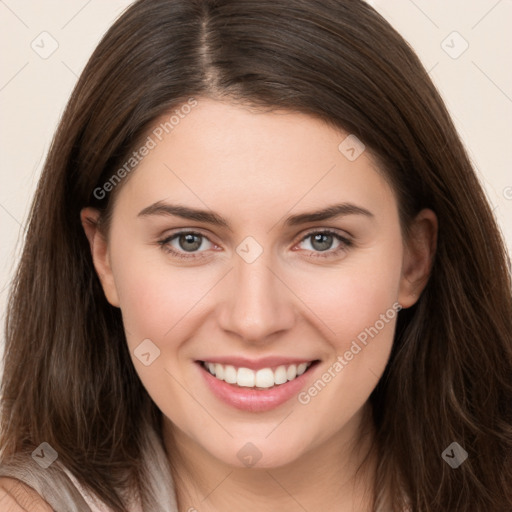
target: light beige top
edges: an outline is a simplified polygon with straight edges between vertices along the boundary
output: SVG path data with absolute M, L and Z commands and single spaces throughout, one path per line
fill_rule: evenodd
M 40 471 L 24 470 L 17 465 L 0 465 L 0 476 L 14 478 L 19 480 L 34 489 L 52 508 L 54 512 L 112 512 L 111 508 L 106 505 L 95 496 L 86 490 L 68 470 L 61 466 L 59 472 L 52 472 L 44 473 Z M 143 507 L 138 494 L 126 509 L 126 512 L 146 512 L 150 510 L 156 512 L 178 512 L 175 495 L 164 494 L 156 507 L 152 506 Z M 158 500 L 157 492 L 152 494 Z
M 63 469 L 74 484 L 80 494 L 89 507 L 91 512 L 111 512 L 111 509 L 103 503 L 99 501 L 96 497 L 90 494 L 66 468 Z M 140 499 L 140 496 L 137 495 L 136 500 L 131 504 L 127 510 L 127 512 L 144 512 L 142 506 Z
M 112 512 L 109 508 L 79 483 L 72 473 L 62 464 L 58 458 L 46 468 L 41 468 L 29 454 L 18 454 L 10 459 L 8 464 L 0 464 L 0 477 L 7 477 L 17 479 L 34 489 L 52 508 L 56 512 Z M 161 441 L 152 429 L 148 429 L 143 450 L 144 458 L 141 462 L 148 477 L 149 488 L 142 504 L 141 496 L 135 495 L 126 512 L 178 512 L 174 483 L 171 474 L 167 459 Z

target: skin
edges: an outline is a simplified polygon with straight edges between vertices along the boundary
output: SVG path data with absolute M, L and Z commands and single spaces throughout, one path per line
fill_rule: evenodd
M 48 503 L 44 501 L 34 489 L 15 478 L 2 477 L 0 480 L 0 504 L 2 512 L 52 512 L 52 509 Z
M 427 281 L 436 244 L 437 220 L 432 210 L 421 210 L 411 227 L 411 238 L 402 237 L 395 195 L 368 150 L 351 162 L 337 148 L 347 135 L 308 115 L 283 111 L 265 112 L 199 97 L 198 104 L 143 160 L 118 190 L 108 237 L 97 228 L 98 212 L 88 207 L 82 211 L 82 222 L 89 240 L 96 270 L 109 303 L 121 309 L 130 353 L 142 382 L 164 415 L 165 445 L 174 465 L 180 511 L 264 510 L 299 511 L 307 510 L 370 511 L 370 491 L 376 461 L 372 457 L 356 479 L 354 474 L 368 449 L 373 433 L 371 422 L 364 422 L 369 397 L 383 372 L 391 351 L 396 316 L 305 406 L 294 397 L 274 410 L 259 413 L 240 411 L 218 400 L 204 383 L 195 361 L 215 356 L 240 355 L 255 359 L 274 354 L 321 361 L 310 373 L 306 390 L 350 348 L 352 341 L 398 302 L 405 309 L 416 302 Z M 170 215 L 138 215 L 142 210 L 159 201 L 214 211 L 226 219 L 230 229 Z M 350 214 L 331 219 L 286 227 L 286 217 L 345 202 L 367 209 L 372 215 Z M 205 256 L 186 260 L 171 255 L 158 242 L 180 230 L 192 230 L 205 236 L 200 247 L 191 254 L 177 237 L 166 245 L 181 253 Z M 160 349 L 160 356 L 146 367 L 133 354 L 138 345 L 148 337 Z M 250 264 L 236 253 L 237 246 L 250 235 L 264 251 Z M 353 242 L 348 247 L 333 237 L 325 250 L 310 235 L 329 228 Z M 250 441 L 262 456 L 254 467 L 246 467 L 236 454 Z

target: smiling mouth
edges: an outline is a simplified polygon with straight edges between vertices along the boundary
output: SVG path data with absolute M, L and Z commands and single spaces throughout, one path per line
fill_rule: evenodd
M 202 367 L 211 375 L 217 379 L 233 385 L 239 387 L 258 389 L 265 389 L 276 388 L 286 383 L 296 379 L 305 373 L 313 366 L 319 362 L 318 360 L 298 364 L 282 365 L 272 368 L 262 368 L 256 371 L 249 368 L 226 365 L 204 361 L 199 361 Z

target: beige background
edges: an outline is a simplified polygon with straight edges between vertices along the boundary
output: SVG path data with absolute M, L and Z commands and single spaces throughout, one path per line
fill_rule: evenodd
M 131 0 L 44 0 L 0 0 L 0 36 L 1 52 L 0 87 L 1 130 L 0 151 L 0 314 L 3 324 L 8 284 L 19 254 L 29 206 L 56 125 L 79 74 L 100 38 Z M 369 2 L 405 37 L 416 51 L 442 94 L 473 160 L 503 231 L 510 252 L 512 252 L 512 69 L 510 62 L 512 7 L 512 0 L 375 0 Z M 3 332 L 0 338 L 0 349 L 3 343 Z

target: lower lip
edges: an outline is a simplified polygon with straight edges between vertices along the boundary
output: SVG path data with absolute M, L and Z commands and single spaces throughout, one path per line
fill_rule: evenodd
M 276 408 L 289 400 L 300 392 L 314 367 L 317 363 L 313 363 L 306 372 L 293 380 L 275 387 L 265 389 L 242 387 L 227 383 L 216 378 L 207 371 L 200 362 L 197 362 L 202 375 L 211 391 L 221 400 L 229 405 L 238 409 L 250 412 L 263 412 Z

